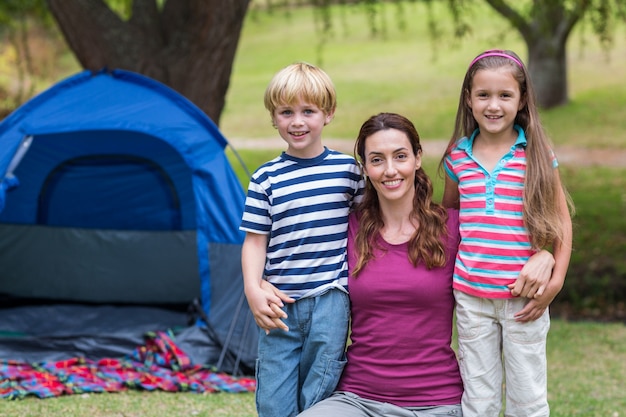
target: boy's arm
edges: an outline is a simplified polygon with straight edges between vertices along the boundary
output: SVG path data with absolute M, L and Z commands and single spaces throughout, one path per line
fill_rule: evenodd
M 564 235 L 562 239 L 554 242 L 554 256 L 555 264 L 549 281 L 543 293 L 530 300 L 526 306 L 516 314 L 516 320 L 522 322 L 532 321 L 540 317 L 546 309 L 562 289 L 570 260 L 572 247 L 572 223 L 565 195 L 559 184 L 561 190 L 559 199 L 561 220 L 563 224 Z
M 272 329 L 280 328 L 287 332 L 288 328 L 281 319 L 287 316 L 280 308 L 284 305 L 281 299 L 281 293 L 273 287 L 262 286 L 263 281 L 263 275 L 266 259 L 267 235 L 247 232 L 242 248 L 242 270 L 244 282 L 244 291 L 251 311 L 257 324 L 268 333 Z M 291 300 L 286 296 L 285 301 Z

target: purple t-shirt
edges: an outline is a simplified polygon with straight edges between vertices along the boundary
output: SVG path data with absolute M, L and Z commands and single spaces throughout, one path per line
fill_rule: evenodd
M 386 252 L 378 253 L 376 258 L 369 261 L 357 278 L 353 278 L 351 272 L 356 260 L 354 246 L 358 223 L 354 214 L 349 218 L 348 240 L 349 290 L 351 302 L 352 328 L 352 343 L 348 348 L 348 361 L 336 390 L 353 392 L 364 398 L 390 403 L 404 407 L 415 407 L 460 404 L 463 388 L 455 352 L 451 347 L 454 301 L 452 289 L 452 275 L 459 238 L 458 229 L 458 210 L 448 210 L 449 216 L 447 224 L 449 235 L 447 243 L 447 264 L 443 267 L 429 270 L 420 263 L 417 268 L 412 265 L 407 256 L 407 244 L 393 245 L 379 239 Z

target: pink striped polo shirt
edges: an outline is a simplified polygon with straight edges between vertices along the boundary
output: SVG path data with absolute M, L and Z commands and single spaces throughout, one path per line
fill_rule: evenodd
M 530 256 L 535 253 L 531 246 L 529 235 L 523 221 L 523 192 L 526 167 L 526 156 L 525 149 L 527 142 L 523 129 L 516 125 L 518 138 L 507 154 L 503 156 L 492 172 L 488 172 L 472 155 L 473 142 L 478 133 L 478 129 L 469 137 L 461 138 L 445 160 L 445 169 L 448 176 L 458 183 L 460 198 L 460 234 L 461 240 L 456 259 L 453 284 L 454 288 L 471 295 L 487 298 L 512 298 L 508 285 L 514 282 Z M 552 162 L 557 165 L 555 158 Z

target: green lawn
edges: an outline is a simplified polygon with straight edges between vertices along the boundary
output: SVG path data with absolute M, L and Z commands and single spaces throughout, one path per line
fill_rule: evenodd
M 548 340 L 549 396 L 553 417 L 622 417 L 626 406 L 626 398 L 623 385 L 626 378 L 626 326 L 617 323 L 607 324 L 580 322 L 574 324 L 554 319 Z M 69 416 L 102 417 L 133 417 L 156 416 L 179 417 L 200 416 L 255 417 L 253 394 L 195 394 L 189 393 L 135 392 L 112 394 L 88 394 L 41 400 L 33 398 L 15 401 L 5 401 L 0 404 L 0 415 L 15 417 L 65 417 Z

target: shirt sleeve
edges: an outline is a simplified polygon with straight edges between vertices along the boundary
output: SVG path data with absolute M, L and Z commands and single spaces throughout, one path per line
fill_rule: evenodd
M 444 168 L 447 175 L 453 180 L 458 183 L 458 178 L 453 169 L 453 162 L 451 154 L 449 154 L 445 157 L 444 162 Z
M 257 182 L 253 178 L 250 182 L 244 208 L 240 230 L 247 232 L 263 234 L 269 234 L 271 229 L 270 203 L 267 191 Z
M 556 154 L 555 154 L 553 149 L 550 149 L 550 153 L 552 162 L 553 168 L 558 168 L 559 164 L 557 159 Z

